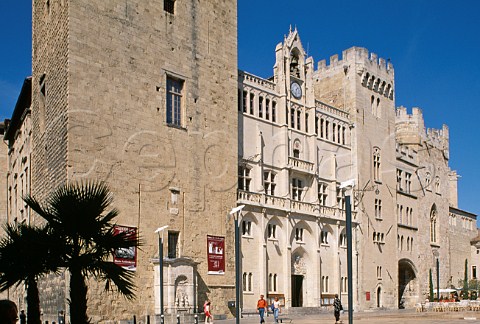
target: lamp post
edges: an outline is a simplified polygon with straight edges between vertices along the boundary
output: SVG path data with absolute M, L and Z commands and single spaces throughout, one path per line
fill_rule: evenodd
M 440 301 L 440 294 L 439 296 L 440 290 L 440 281 L 439 274 L 440 276 L 439 269 L 439 259 L 437 256 L 436 261 L 436 269 L 437 291 L 437 300 Z
M 158 235 L 159 255 L 159 294 L 160 310 L 160 314 L 162 320 L 164 314 L 164 310 L 163 287 L 163 234 L 165 229 L 169 227 L 166 225 L 156 229 L 155 231 Z
M 352 264 L 353 260 L 352 253 L 352 226 L 351 207 L 351 203 L 350 198 L 355 182 L 356 181 L 353 179 L 340 183 L 340 189 L 343 189 L 345 193 L 346 224 L 347 246 L 347 267 L 348 289 L 348 312 L 349 324 L 353 324 L 353 268 Z
M 240 306 L 241 292 L 240 285 L 241 281 L 240 276 L 240 241 L 238 219 L 241 211 L 246 205 L 241 205 L 234 208 L 229 212 L 229 216 L 234 215 L 235 237 L 235 275 L 236 297 L 236 304 L 235 302 L 236 310 L 236 324 L 240 324 Z

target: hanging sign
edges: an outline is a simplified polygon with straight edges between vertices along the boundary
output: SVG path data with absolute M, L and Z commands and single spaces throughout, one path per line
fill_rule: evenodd
M 136 247 L 131 247 L 129 248 L 120 248 L 115 250 L 114 255 L 114 263 L 128 270 L 136 271 L 137 251 Z M 114 226 L 114 234 L 124 233 L 128 237 L 137 237 L 137 227 L 118 226 Z
M 207 235 L 207 248 L 208 270 L 208 274 L 224 274 L 225 270 L 225 237 Z

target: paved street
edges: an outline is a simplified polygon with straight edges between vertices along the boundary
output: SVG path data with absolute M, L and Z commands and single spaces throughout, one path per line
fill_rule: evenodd
M 362 312 L 354 314 L 354 318 L 353 323 L 360 324 L 380 323 L 391 324 L 410 323 L 421 324 L 444 323 L 480 323 L 480 312 L 455 312 L 437 313 L 433 312 L 417 313 L 413 310 L 396 310 L 392 311 Z M 329 323 L 334 324 L 335 321 L 333 313 L 323 313 L 316 315 L 296 315 L 292 316 L 288 315 L 288 318 L 292 319 L 292 324 L 325 324 Z M 241 324 L 258 324 L 258 316 L 250 316 L 241 319 Z M 235 324 L 235 319 L 228 320 L 217 320 L 214 324 Z M 346 312 L 341 317 L 343 324 L 348 324 L 348 316 Z M 266 324 L 273 324 L 273 316 L 266 317 Z M 285 324 L 290 321 L 284 321 Z

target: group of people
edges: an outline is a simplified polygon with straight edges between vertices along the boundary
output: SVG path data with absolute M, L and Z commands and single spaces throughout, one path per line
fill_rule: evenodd
M 0 324 L 15 324 L 20 318 L 20 324 L 26 324 L 26 316 L 23 310 L 21 312 L 19 318 L 18 309 L 15 303 L 12 301 L 6 299 L 4 300 L 0 300 Z M 264 317 L 269 307 L 266 300 L 264 299 L 264 295 L 260 295 L 260 298 L 257 303 L 257 308 L 260 318 L 260 323 L 265 323 Z M 270 307 L 273 312 L 275 323 L 278 323 L 278 318 L 281 311 L 281 306 L 278 297 L 276 297 Z M 209 322 L 213 324 L 213 316 L 211 313 L 211 303 L 209 299 L 207 299 L 204 304 L 205 324 Z M 334 314 L 336 319 L 336 323 L 339 323 L 340 313 L 343 308 L 339 299 L 338 300 L 338 295 L 335 295 L 334 304 Z
M 260 295 L 260 298 L 257 303 L 257 310 L 259 314 L 260 318 L 260 323 L 265 323 L 264 316 L 267 311 L 268 311 L 267 304 L 266 300 L 264 299 L 264 295 Z M 333 305 L 334 307 L 334 313 L 336 324 L 341 323 L 340 318 L 340 314 L 342 310 L 343 312 L 343 307 L 339 298 L 338 299 L 338 294 L 335 294 L 335 297 Z M 275 297 L 274 301 L 270 307 L 273 312 L 274 318 L 275 323 L 278 323 L 278 318 L 281 311 L 280 304 L 278 297 Z
M 16 305 L 13 301 L 6 299 L 3 300 L 0 300 L 0 323 L 5 324 L 16 324 L 18 320 L 20 320 L 20 324 L 26 324 L 26 316 L 23 309 L 22 309 L 19 317 L 18 313 L 18 309 Z
M 259 314 L 260 318 L 260 323 L 264 323 L 265 322 L 264 317 L 265 314 L 268 310 L 268 306 L 266 300 L 264 299 L 264 295 L 260 295 L 260 298 L 257 303 L 257 310 Z M 273 302 L 270 307 L 274 315 L 274 319 L 275 323 L 278 323 L 278 318 L 281 311 L 279 298 L 277 297 L 276 296 Z
M 257 303 L 257 311 L 260 317 L 260 324 L 265 323 L 264 315 L 268 312 L 268 307 L 269 307 L 273 313 L 274 317 L 274 322 L 278 324 L 279 313 L 281 313 L 281 305 L 278 297 L 275 297 L 273 303 L 269 306 L 268 306 L 267 302 L 264 298 L 264 295 L 260 295 L 260 298 Z M 333 304 L 336 323 L 341 323 L 340 318 L 340 314 L 342 310 L 343 312 L 343 307 L 339 298 L 338 299 L 338 294 L 335 294 L 335 298 Z M 207 322 L 213 323 L 213 316 L 211 313 L 211 302 L 207 299 L 204 304 L 205 324 L 209 323 Z

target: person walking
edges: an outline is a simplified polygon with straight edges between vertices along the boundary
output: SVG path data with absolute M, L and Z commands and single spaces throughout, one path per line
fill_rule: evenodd
M 273 308 L 274 322 L 277 323 L 278 323 L 278 321 L 279 313 L 281 312 L 280 303 L 280 302 L 278 298 L 279 297 L 275 297 L 273 304 Z
M 211 308 L 211 303 L 209 299 L 207 299 L 204 304 L 205 322 L 205 324 L 207 324 L 209 321 L 210 319 L 210 323 L 213 323 L 213 315 L 212 315 L 210 310 Z
M 338 298 L 338 294 L 335 294 L 335 297 L 333 305 L 334 307 L 334 314 L 336 321 L 335 323 L 338 324 L 338 323 L 342 323 L 340 320 L 340 311 L 344 310 L 343 309 L 340 299 Z
M 26 315 L 23 309 L 22 311 L 21 309 L 19 317 L 20 319 L 20 324 L 26 324 Z
M 265 299 L 264 300 L 264 295 L 260 295 L 260 298 L 257 303 L 257 310 L 259 314 L 260 318 L 260 323 L 265 323 L 264 316 L 267 310 L 267 303 Z

